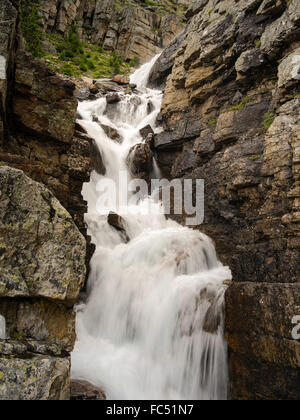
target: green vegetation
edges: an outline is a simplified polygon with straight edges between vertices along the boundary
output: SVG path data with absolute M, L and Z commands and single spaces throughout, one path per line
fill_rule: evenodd
M 260 155 L 257 155 L 249 157 L 250 162 L 251 161 L 255 161 L 260 159 L 262 157 Z
M 266 131 L 267 130 L 270 128 L 274 121 L 277 115 L 271 112 L 268 112 L 264 114 L 263 119 L 263 127 Z
M 46 36 L 51 43 L 57 47 L 57 54 L 47 54 L 46 57 L 51 66 L 56 72 L 71 76 L 80 77 L 84 75 L 88 77 L 94 78 L 111 77 L 116 74 L 128 74 L 131 64 L 124 62 L 117 52 L 105 52 L 101 46 L 81 42 L 78 33 L 77 28 L 73 26 L 66 37 L 64 37 L 58 34 L 46 34 Z
M 22 341 L 26 339 L 27 337 L 28 336 L 24 333 L 20 332 L 14 332 L 11 334 L 11 338 L 14 340 L 18 341 Z
M 254 42 L 256 48 L 260 48 L 261 46 L 261 40 L 260 39 L 256 39 Z
M 20 18 L 22 31 L 26 44 L 26 49 L 36 57 L 45 59 L 53 70 L 59 73 L 71 76 L 80 77 L 84 75 L 91 78 L 112 77 L 115 73 L 128 74 L 131 67 L 139 68 L 140 62 L 139 57 L 135 57 L 126 63 L 116 52 L 107 52 L 100 46 L 81 41 L 78 32 L 77 28 L 74 24 L 69 33 L 64 36 L 56 33 L 44 33 L 40 11 L 41 0 L 20 0 Z M 168 13 L 176 13 L 183 16 L 188 7 L 176 4 L 175 0 L 169 0 L 169 5 L 161 3 L 159 0 L 143 0 L 144 5 L 158 9 L 155 11 L 161 15 Z M 137 8 L 140 5 L 134 0 L 117 0 L 117 10 L 122 10 L 126 4 Z M 47 40 L 56 47 L 57 53 L 46 53 L 43 48 L 43 40 Z M 82 28 L 85 33 L 89 35 L 92 33 L 93 29 L 88 23 L 83 23 Z M 153 30 L 160 34 L 162 29 L 153 27 Z
M 128 74 L 130 67 L 138 67 L 140 58 L 136 57 L 128 63 L 124 62 L 120 56 L 115 52 L 105 52 L 101 46 L 81 42 L 78 32 L 77 27 L 73 26 L 65 37 L 59 34 L 52 34 L 44 33 L 42 26 L 41 17 L 39 12 L 41 0 L 20 0 L 20 18 L 22 31 L 26 44 L 26 48 L 28 52 L 32 53 L 34 57 L 45 58 L 52 69 L 59 73 L 67 75 L 80 77 L 84 75 L 92 78 L 111 77 L 116 73 Z M 57 54 L 46 54 L 43 48 L 42 43 L 44 39 L 48 39 L 57 49 Z M 90 25 L 84 24 L 82 29 L 88 34 L 92 29 Z
M 22 31 L 24 38 L 26 42 L 26 49 L 36 57 L 42 58 L 45 54 L 45 53 L 42 47 L 43 33 L 42 29 L 41 18 L 39 14 L 40 0 L 21 0 L 20 5 L 20 19 Z
M 131 67 L 138 68 L 140 65 L 140 58 L 136 56 L 134 58 L 130 60 L 129 65 Z
M 248 96 L 246 96 L 242 99 L 241 103 L 230 108 L 229 111 L 237 111 L 242 109 L 246 107 L 250 100 L 250 97 Z
M 113 51 L 109 62 L 114 74 L 119 74 L 121 71 L 121 66 L 123 63 L 123 62 L 122 58 L 118 55 L 116 51 Z
M 211 125 L 216 125 L 217 124 L 217 120 L 215 119 L 211 119 L 208 123 L 208 125 L 213 126 Z

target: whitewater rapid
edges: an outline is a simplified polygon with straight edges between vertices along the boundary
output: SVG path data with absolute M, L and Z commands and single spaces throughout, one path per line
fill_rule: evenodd
M 5 340 L 6 338 L 6 322 L 5 318 L 1 315 L 0 316 L 0 340 Z
M 126 162 L 130 148 L 143 140 L 138 130 L 150 124 L 157 133 L 161 129 L 155 125 L 162 101 L 162 92 L 147 88 L 148 76 L 157 57 L 131 76 L 131 83 L 137 84 L 138 96 L 124 94 L 112 113 L 108 110 L 105 98 L 79 104 L 80 124 L 96 142 L 102 156 L 106 169 L 105 177 L 93 172 L 89 183 L 84 185 L 83 194 L 88 203 L 88 212 L 86 219 L 91 237 L 97 248 L 91 262 L 91 272 L 88 285 L 88 301 L 77 307 L 77 341 L 72 357 L 72 378 L 86 380 L 104 389 L 108 399 L 157 399 L 173 400 L 180 399 L 227 399 L 227 348 L 223 332 L 224 295 L 226 288 L 224 281 L 232 279 L 230 270 L 219 262 L 212 240 L 198 231 L 182 226 L 160 214 L 150 216 L 145 213 L 145 206 L 154 198 L 146 197 L 137 204 L 131 213 L 119 211 L 125 221 L 129 242 L 124 244 L 124 236 L 107 223 L 107 214 L 99 214 L 98 202 L 103 192 L 99 191 L 99 181 L 114 180 L 119 189 L 119 172 L 123 171 L 131 178 Z M 107 125 L 117 130 L 124 140 L 119 144 L 108 138 L 99 123 Z M 160 169 L 156 166 L 156 176 Z

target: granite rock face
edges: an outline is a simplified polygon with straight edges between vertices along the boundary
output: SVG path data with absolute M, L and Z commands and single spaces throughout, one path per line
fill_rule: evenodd
M 1 249 L 1 264 L 0 297 L 14 298 L 19 297 L 42 297 L 54 300 L 69 301 L 76 300 L 84 283 L 85 277 L 84 261 L 86 244 L 84 239 L 80 234 L 68 213 L 45 187 L 27 178 L 23 172 L 7 167 L 0 167 L 1 202 L 0 207 Z
M 57 358 L 39 355 L 36 355 L 26 360 L 16 358 L 2 359 L 0 355 L 0 396 L 2 401 L 45 400 L 70 400 L 70 362 L 68 358 Z
M 81 196 L 82 184 L 89 180 L 95 157 L 92 139 L 84 135 L 75 125 L 77 108 L 77 101 L 74 97 L 75 84 L 58 76 L 41 62 L 22 50 L 22 39 L 17 27 L 18 15 L 18 1 L 3 0 L 0 7 L 2 73 L 0 83 L 1 104 L 0 109 L 0 209 L 0 355 L 0 400 L 61 400 L 70 399 L 70 356 L 75 340 L 75 317 L 73 306 L 85 281 L 88 264 L 93 252 L 93 246 L 89 244 L 84 217 L 86 205 Z
M 6 112 L 10 115 L 6 125 L 6 134 L 0 142 L 0 165 L 8 165 L 24 171 L 29 177 L 44 184 L 54 195 L 71 215 L 80 231 L 85 235 L 88 241 L 84 219 L 87 207 L 81 196 L 82 185 L 89 180 L 95 156 L 93 145 L 93 140 L 79 132 L 75 128 L 77 108 L 77 101 L 74 97 L 75 85 L 68 80 L 57 75 L 42 62 L 23 51 L 14 52 L 16 68 L 14 81 L 12 79 L 11 100 Z M 94 247 L 89 244 L 87 262 L 87 267 Z
M 4 135 L 4 127 L 6 120 L 6 111 L 8 88 L 11 79 L 12 73 L 13 53 L 13 49 L 16 37 L 17 15 L 17 11 L 11 1 L 7 0 L 2 0 L 0 6 L 0 139 L 2 139 Z
M 74 122 L 76 118 L 76 113 L 77 101 L 73 96 L 74 86 L 72 83 L 57 76 L 45 65 L 39 60 L 33 60 L 29 53 L 19 52 L 16 58 L 16 72 L 15 77 L 16 89 L 13 100 L 13 112 L 18 123 L 23 126 L 25 131 L 32 132 L 39 132 L 42 136 L 66 143 L 71 143 L 74 133 Z
M 176 36 L 168 46 L 164 50 L 154 65 L 151 71 L 149 78 L 149 86 L 153 88 L 157 88 L 161 89 L 165 88 L 166 81 L 167 77 L 171 74 L 174 63 L 175 54 L 179 48 L 184 38 L 186 30 L 185 28 L 180 34 Z
M 3 165 L 0 169 L 1 200 L 0 205 L 1 210 L 0 225 L 1 236 L 0 249 L 0 312 L 5 321 L 5 340 L 0 342 L 0 396 L 1 400 L 12 399 L 20 400 L 41 399 L 69 399 L 70 388 L 69 377 L 70 363 L 68 354 L 73 348 L 75 341 L 75 317 L 72 307 L 76 301 L 85 280 L 85 262 L 86 242 L 70 216 L 46 187 L 30 179 L 21 171 Z
M 299 109 L 300 105 L 299 58 L 299 1 L 264 1 L 260 0 L 194 1 L 188 12 L 190 22 L 183 40 L 174 55 L 172 71 L 167 80 L 159 123 L 163 125 L 165 131 L 155 136 L 155 145 L 159 166 L 167 178 L 180 178 L 205 179 L 205 220 L 199 229 L 214 238 L 221 260 L 233 270 L 234 284 L 229 287 L 226 298 L 226 332 L 229 345 L 230 365 L 230 391 L 232 399 L 299 399 L 299 381 L 300 373 L 299 352 L 300 344 L 292 338 L 293 317 L 300 314 L 299 271 L 300 249 L 300 183 L 299 172 L 300 130 Z
M 129 2 L 117 0 L 43 0 L 41 4 L 41 12 L 43 19 L 44 29 L 48 32 L 56 32 L 66 34 L 73 24 L 77 25 L 82 39 L 102 46 L 109 51 L 116 50 L 125 59 L 132 59 L 138 56 L 143 64 L 161 51 L 183 28 L 183 19 L 178 11 L 183 13 L 186 7 L 183 3 L 179 5 L 174 2 L 163 0 L 156 5 L 148 6 L 144 1 L 136 0 Z

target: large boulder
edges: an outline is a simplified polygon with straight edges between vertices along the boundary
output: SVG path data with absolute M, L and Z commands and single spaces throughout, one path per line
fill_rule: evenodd
M 153 153 L 148 143 L 141 143 L 131 148 L 127 159 L 127 163 L 130 169 L 132 175 L 138 178 L 149 179 L 149 176 L 153 168 Z
M 0 297 L 18 298 L 25 297 L 43 297 L 49 299 L 61 301 L 75 301 L 84 282 L 85 276 L 84 258 L 86 245 L 83 237 L 79 232 L 71 217 L 52 194 L 42 185 L 31 180 L 21 171 L 3 166 L 0 170 L 1 199 L 0 206 L 0 227 L 1 231 L 0 250 L 0 267 L 1 271 L 0 286 Z
M 70 398 L 70 363 L 69 354 L 73 349 L 75 341 L 75 314 L 72 308 L 77 299 L 85 279 L 86 269 L 85 265 L 86 243 L 71 217 L 46 187 L 28 178 L 22 171 L 4 166 L 0 168 L 0 298 L 1 329 L 0 342 L 0 400 L 66 400 Z
M 123 139 L 122 137 L 116 129 L 110 126 L 104 124 L 100 124 L 101 127 L 104 131 L 107 136 L 111 139 L 120 144 L 122 143 Z
M 149 125 L 148 125 L 146 126 L 141 129 L 140 130 L 140 134 L 144 140 L 145 139 L 146 139 L 150 133 L 153 137 L 154 136 L 154 132 L 151 126 Z
M 95 401 L 100 400 L 106 400 L 106 397 L 104 392 L 102 389 L 95 386 L 89 383 L 89 382 L 77 380 L 72 380 L 71 383 L 71 400 L 78 401 L 87 401 L 91 400 Z
M 36 355 L 25 360 L 21 358 L 14 358 L 8 359 L 0 357 L 0 400 L 12 400 L 16 401 L 25 400 L 70 400 L 70 360 L 67 358 L 48 357 L 43 355 Z

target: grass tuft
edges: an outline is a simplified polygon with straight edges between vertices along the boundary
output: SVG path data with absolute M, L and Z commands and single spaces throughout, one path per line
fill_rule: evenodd
M 266 131 L 270 128 L 274 121 L 277 115 L 271 112 L 268 112 L 264 114 L 263 119 L 263 127 Z

